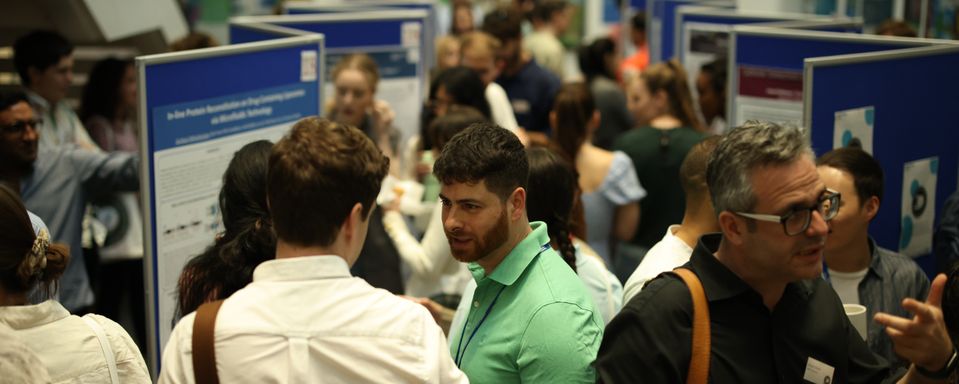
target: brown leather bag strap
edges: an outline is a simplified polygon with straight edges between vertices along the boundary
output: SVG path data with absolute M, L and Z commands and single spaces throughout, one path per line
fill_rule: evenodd
M 214 343 L 215 339 L 214 334 L 216 319 L 219 310 L 224 300 L 218 300 L 212 302 L 204 303 L 197 309 L 193 325 L 192 344 L 192 357 L 194 374 L 196 383 L 213 384 L 219 384 L 216 366 L 215 349 Z
M 689 289 L 692 297 L 693 305 L 692 350 L 686 384 L 706 384 L 708 380 L 711 346 L 709 310 L 703 286 L 695 273 L 688 269 L 680 267 L 673 270 L 685 283 Z

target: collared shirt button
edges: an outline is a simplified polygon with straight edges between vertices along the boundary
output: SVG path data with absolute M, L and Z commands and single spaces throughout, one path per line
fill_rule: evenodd
M 476 302 L 475 300 L 473 304 L 474 308 L 479 308 L 480 303 L 479 303 L 478 299 Z

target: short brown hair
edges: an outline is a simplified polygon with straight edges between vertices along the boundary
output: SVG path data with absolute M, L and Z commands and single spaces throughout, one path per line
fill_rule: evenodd
M 517 187 L 526 188 L 528 181 L 529 166 L 525 148 L 514 133 L 491 123 L 475 123 L 451 138 L 446 144 L 434 165 L 433 173 L 442 184 L 485 182 L 487 189 L 497 195 L 504 202 Z
M 297 122 L 288 134 L 275 145 L 270 156 L 267 177 L 267 196 L 272 220 L 278 239 L 298 246 L 327 246 L 333 243 L 342 224 L 347 218 L 356 202 L 363 205 L 363 217 L 368 217 L 383 180 L 389 168 L 389 160 L 364 133 L 354 127 L 317 117 L 308 117 Z
M 504 42 L 522 37 L 522 27 L 523 15 L 512 7 L 504 6 L 495 9 L 484 17 L 482 27 L 482 31 L 491 35 Z

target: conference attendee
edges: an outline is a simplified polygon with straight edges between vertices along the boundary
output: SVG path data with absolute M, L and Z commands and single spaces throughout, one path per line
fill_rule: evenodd
M 705 137 L 702 125 L 695 114 L 685 72 L 678 62 L 670 61 L 651 65 L 628 88 L 628 99 L 637 127 L 623 134 L 614 142 L 613 149 L 625 152 L 632 160 L 641 184 L 649 194 L 640 202 L 642 218 L 631 244 L 648 249 L 661 239 L 662 235 L 670 225 L 680 222 L 684 214 L 685 196 L 679 178 L 679 167 L 691 147 Z M 634 270 L 635 264 L 627 270 Z
M 449 35 L 445 35 L 437 38 L 435 43 L 436 51 L 436 62 L 431 70 L 431 79 L 433 79 L 440 71 L 460 65 L 460 59 L 461 55 L 460 50 L 461 44 L 459 38 Z
M 681 278 L 670 274 L 650 282 L 608 326 L 596 365 L 601 382 L 631 382 L 670 383 L 685 382 L 690 375 L 714 382 L 763 383 L 804 380 L 813 382 L 868 383 L 892 380 L 889 364 L 881 357 L 871 352 L 845 314 L 841 300 L 821 277 L 823 254 L 831 220 L 839 210 L 841 195 L 828 189 L 819 178 L 806 134 L 799 129 L 752 120 L 722 136 L 707 164 L 707 182 L 722 233 L 704 235 L 685 266 L 701 284 L 701 289 L 691 290 Z M 901 304 L 914 315 L 911 319 L 880 313 L 874 317 L 893 339 L 897 353 L 913 363 L 902 382 L 913 383 L 937 382 L 956 352 L 949 339 L 940 306 L 946 276 L 938 276 L 925 303 L 906 298 Z M 694 339 L 700 348 L 707 346 L 698 329 L 693 337 L 692 319 L 705 309 L 709 312 L 702 329 L 709 329 L 708 351 L 691 362 Z M 700 297 L 702 306 L 694 311 L 693 297 Z
M 611 152 L 594 146 L 592 140 L 602 116 L 595 106 L 593 97 L 583 83 L 570 83 L 563 86 L 557 96 L 550 118 L 553 128 L 553 141 L 564 157 L 574 165 L 579 175 L 578 186 L 582 192 L 582 203 L 588 244 L 599 254 L 607 265 L 612 265 L 612 251 L 620 241 L 629 241 L 633 236 L 640 218 L 639 202 L 646 194 L 636 175 L 632 162 L 626 154 L 620 151 Z
M 826 187 L 841 194 L 842 198 L 838 213 L 831 223 L 831 230 L 823 252 L 825 264 L 823 275 L 845 304 L 858 304 L 866 307 L 868 318 L 879 312 L 905 317 L 910 314 L 900 304 L 905 297 L 924 301 L 929 291 L 929 282 L 926 275 L 913 260 L 890 250 L 878 246 L 868 231 L 870 222 L 877 216 L 883 198 L 884 178 L 882 168 L 874 158 L 859 148 L 840 148 L 826 153 L 816 160 L 819 176 Z M 892 341 L 879 324 L 869 322 L 866 340 L 871 350 L 895 365 L 908 365 L 908 361 L 901 360 L 894 351 Z
M 327 115 L 330 119 L 339 123 L 355 126 L 368 135 L 388 157 L 394 158 L 397 151 L 398 132 L 392 126 L 395 113 L 387 102 L 375 99 L 376 92 L 380 77 L 379 69 L 376 63 L 370 56 L 360 53 L 354 53 L 342 57 L 330 72 L 334 88 L 334 98 L 327 107 Z
M 83 215 L 90 197 L 125 191 L 137 191 L 139 184 L 138 157 L 128 153 L 105 153 L 87 150 L 71 145 L 54 148 L 37 148 L 42 137 L 40 117 L 35 116 L 24 94 L 19 92 L 0 91 L 0 181 L 20 192 L 21 197 L 28 209 L 43 219 L 51 227 L 51 241 L 68 245 L 72 256 L 60 280 L 59 300 L 67 310 L 74 312 L 86 311 L 95 303 L 82 253 L 81 234 Z M 39 302 L 47 297 L 34 298 Z
M 560 79 L 543 68 L 526 52 L 522 49 L 523 41 L 521 25 L 523 16 L 513 7 L 496 8 L 484 17 L 482 30 L 500 40 L 501 46 L 496 55 L 500 74 L 496 81 L 506 91 L 518 123 L 534 141 L 546 142 L 549 132 L 548 113 L 552 106 L 555 95 L 560 86 Z
M 520 128 L 506 92 L 495 80 L 499 77 L 500 70 L 496 64 L 496 55 L 500 49 L 501 45 L 500 41 L 489 34 L 479 31 L 474 31 L 461 36 L 461 64 L 477 72 L 485 85 L 485 96 L 490 108 L 492 122 L 517 134 L 525 144 L 526 138 L 524 131 Z
M 720 231 L 712 204 L 706 178 L 707 162 L 721 136 L 712 136 L 701 141 L 692 147 L 680 166 L 679 177 L 685 196 L 685 209 L 682 221 L 677 225 L 670 225 L 662 239 L 652 247 L 629 277 L 624 286 L 624 302 L 628 302 L 642 290 L 646 283 L 664 272 L 670 271 L 688 262 L 695 246 L 702 235 Z
M 0 250 L 0 326 L 10 327 L 16 336 L 27 342 L 54 383 L 74 382 L 105 383 L 111 382 L 136 383 L 152 383 L 149 373 L 137 346 L 120 325 L 103 316 L 91 314 L 80 317 L 72 314 L 58 302 L 50 299 L 35 305 L 28 302 L 28 295 L 33 289 L 47 292 L 56 291 L 57 281 L 67 266 L 70 255 L 66 246 L 50 243 L 50 233 L 39 217 L 29 214 L 14 190 L 0 185 Z M 13 376 L 4 376 L 0 381 L 11 382 Z
M 106 229 L 106 238 L 98 245 L 99 271 L 94 274 L 105 278 L 96 279 L 97 312 L 113 319 L 121 319 L 121 312 L 133 321 L 135 337 L 140 345 L 146 345 L 146 336 L 143 270 L 143 228 L 140 201 L 137 193 L 125 192 L 92 198 L 92 214 Z M 133 61 L 107 57 L 95 63 L 84 87 L 79 112 L 79 117 L 95 142 L 103 151 L 139 153 L 139 142 L 136 125 L 137 93 L 136 73 Z
M 474 31 L 475 27 L 473 12 L 473 4 L 472 0 L 453 0 L 451 3 L 451 16 L 450 35 L 459 37 Z
M 18 336 L 7 326 L 0 323 L 0 360 L 0 377 L 12 384 L 53 383 L 49 373 L 35 352 Z
M 460 296 L 471 277 L 465 266 L 452 257 L 448 242 L 443 232 L 442 209 L 438 206 L 433 207 L 422 239 L 418 240 L 411 232 L 405 218 L 399 209 L 399 202 L 383 206 L 383 225 L 403 261 L 410 270 L 410 275 L 405 282 L 405 294 L 412 297 L 427 298 L 442 294 L 448 297 Z M 437 118 L 431 123 L 429 131 L 433 145 L 433 158 L 437 157 L 444 146 L 455 134 L 476 123 L 489 122 L 488 118 L 472 107 L 452 105 L 446 114 Z M 455 306 L 455 302 L 449 304 Z
M 615 43 L 611 38 L 598 38 L 590 44 L 580 48 L 578 54 L 579 66 L 592 95 L 600 115 L 599 125 L 592 138 L 592 143 L 601 149 L 610 149 L 616 137 L 633 127 L 633 119 L 628 110 L 625 93 L 617 81 L 617 70 L 619 58 Z
M 432 135 L 429 131 L 432 123 L 437 117 L 444 116 L 451 105 L 461 105 L 471 107 L 480 112 L 487 119 L 491 118 L 491 109 L 485 95 L 486 86 L 483 82 L 478 73 L 464 66 L 459 66 L 440 71 L 431 83 L 428 97 L 422 116 L 420 139 L 424 150 L 431 150 L 435 147 L 432 141 Z
M 649 63 L 646 28 L 646 15 L 644 11 L 639 11 L 630 18 L 630 42 L 633 44 L 635 51 L 632 55 L 623 60 L 619 67 L 624 79 L 635 78 L 646 69 Z
M 224 233 L 218 235 L 211 246 L 188 261 L 181 272 L 177 285 L 177 314 L 175 318 L 179 318 L 194 311 L 203 303 L 225 299 L 252 281 L 254 269 L 263 262 L 274 258 L 276 242 L 268 211 L 266 192 L 267 163 L 273 144 L 265 140 L 259 140 L 245 145 L 235 153 L 224 173 L 218 200 L 224 228 Z
M 43 120 L 44 124 L 40 128 L 40 140 L 39 144 L 41 148 L 51 148 L 67 144 L 75 144 L 84 149 L 96 150 L 97 146 L 88 135 L 82 123 L 66 99 L 73 77 L 74 58 L 73 53 L 74 46 L 63 36 L 55 32 L 38 30 L 19 37 L 13 44 L 14 57 L 13 61 L 30 104 L 37 118 Z
M 423 307 L 376 288 L 350 274 L 350 266 L 357 259 L 364 242 L 382 179 L 388 174 L 388 160 L 362 130 L 312 116 L 298 121 L 287 135 L 275 145 L 270 155 L 266 180 L 267 202 L 277 243 L 275 260 L 265 261 L 254 269 L 252 282 L 216 306 L 212 304 L 184 317 L 174 329 L 163 353 L 159 383 L 194 383 L 196 369 L 205 377 L 216 375 L 220 382 L 400 382 L 413 381 L 431 383 L 466 382 L 464 374 L 452 363 L 442 331 Z M 194 366 L 194 352 L 198 352 L 212 350 L 202 362 L 203 366 Z M 203 332 L 196 335 L 207 342 L 193 342 L 194 327 Z M 207 308 L 216 322 L 207 326 Z
M 441 182 L 442 214 L 445 232 L 454 258 L 467 264 L 477 286 L 463 328 L 451 330 L 450 351 L 458 365 L 473 382 L 488 383 L 550 382 L 594 382 L 595 373 L 591 364 L 603 332 L 603 321 L 586 289 L 569 265 L 552 249 L 547 227 L 541 222 L 528 223 L 526 208 L 529 165 L 524 148 L 515 135 L 504 129 L 490 124 L 475 124 L 453 137 L 446 145 L 434 166 L 434 173 Z
M 708 127 L 708 132 L 715 134 L 722 134 L 726 128 L 726 98 L 727 76 L 727 59 L 723 56 L 713 61 L 703 64 L 697 77 L 695 86 L 698 94 L 698 105 Z
M 566 51 L 559 37 L 563 35 L 569 27 L 572 18 L 573 8 L 567 0 L 541 0 L 536 3 L 530 16 L 533 31 L 524 37 L 522 48 L 531 54 L 537 63 L 560 79 L 564 79 L 564 64 Z

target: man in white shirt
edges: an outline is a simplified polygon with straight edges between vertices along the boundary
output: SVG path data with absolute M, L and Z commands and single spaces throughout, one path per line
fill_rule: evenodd
M 543 68 L 547 69 L 560 79 L 564 79 L 564 72 L 563 68 L 566 51 L 558 37 L 563 35 L 569 27 L 574 11 L 570 3 L 565 0 L 544 0 L 538 1 L 531 13 L 533 32 L 523 39 L 523 48 L 529 52 Z
M 646 254 L 639 265 L 629 278 L 624 287 L 624 304 L 640 292 L 646 283 L 663 272 L 670 271 L 688 262 L 695 246 L 701 236 L 706 233 L 717 232 L 719 228 L 706 181 L 706 170 L 709 157 L 719 140 L 719 136 L 712 136 L 701 141 L 692 147 L 681 165 L 680 172 L 680 179 L 686 198 L 684 217 L 680 225 L 671 225 L 662 240 L 654 245 Z
M 92 140 L 72 108 L 65 100 L 73 78 L 73 45 L 60 34 L 50 31 L 34 31 L 17 39 L 14 45 L 14 64 L 20 76 L 25 91 L 36 116 L 44 122 L 40 127 L 40 138 L 39 145 L 41 149 L 56 147 L 67 144 L 75 144 L 84 149 L 98 150 L 97 146 Z
M 277 259 L 262 263 L 254 271 L 253 282 L 224 301 L 216 317 L 214 344 L 217 372 L 221 382 L 344 383 L 378 382 L 450 383 L 467 382 L 465 375 L 454 366 L 444 334 L 424 307 L 371 286 L 361 279 L 352 277 L 349 270 L 363 247 L 375 198 L 388 169 L 388 160 L 359 129 L 314 117 L 299 121 L 287 136 L 277 143 L 270 157 L 267 179 L 267 199 L 277 240 Z M 194 383 L 192 338 L 195 312 L 182 319 L 172 333 L 164 352 L 160 383 Z

